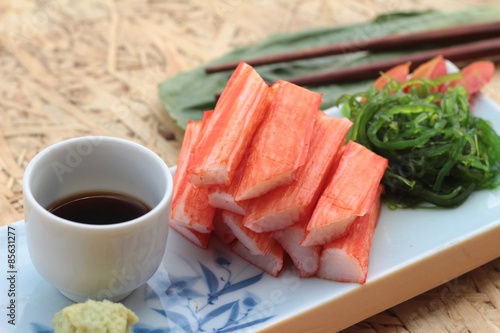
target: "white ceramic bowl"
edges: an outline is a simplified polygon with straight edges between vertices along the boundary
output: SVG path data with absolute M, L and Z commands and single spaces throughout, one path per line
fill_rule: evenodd
M 34 266 L 43 278 L 72 300 L 81 301 L 88 299 L 107 299 L 115 301 L 122 299 L 148 280 L 156 271 L 162 259 L 166 245 L 173 185 L 172 177 L 163 160 L 150 150 L 133 142 L 116 138 L 95 136 L 76 138 L 58 143 L 42 151 L 27 166 L 23 181 L 26 230 L 29 253 Z M 140 217 L 123 223 L 104 225 L 83 224 L 63 219 L 49 212 L 46 208 L 54 202 L 69 195 L 89 191 L 107 191 L 123 193 L 139 199 L 152 207 L 151 211 Z

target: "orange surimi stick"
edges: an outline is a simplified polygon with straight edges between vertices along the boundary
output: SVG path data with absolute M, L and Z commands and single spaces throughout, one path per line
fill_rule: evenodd
M 352 124 L 349 120 L 344 118 L 338 119 L 329 117 L 321 111 L 317 111 L 314 132 L 311 142 L 309 154 L 305 164 L 297 170 L 295 180 L 289 185 L 282 186 L 255 199 L 249 200 L 243 222 L 245 226 L 257 232 L 273 231 L 284 228 L 302 220 L 308 220 L 316 202 L 321 192 L 337 153 L 343 144 L 347 133 Z
M 202 233 L 187 227 L 185 227 L 174 223 L 169 225 L 181 235 L 188 240 L 197 246 L 202 248 L 207 249 L 210 241 L 211 233 Z
M 229 185 L 247 147 L 250 143 L 255 131 L 260 124 L 268 104 L 269 87 L 252 67 L 241 62 L 232 75 L 216 104 L 213 116 L 197 145 L 192 163 L 188 169 L 190 180 L 195 186 L 220 185 Z
M 321 103 L 322 95 L 285 81 L 278 81 L 270 87 L 270 103 L 263 120 L 256 132 L 249 150 L 249 154 L 236 195 L 238 201 L 250 199 L 261 195 L 281 185 L 291 183 L 294 178 L 294 174 L 298 167 L 304 164 L 308 155 L 309 147 L 317 111 Z
M 191 154 L 192 154 L 203 125 L 203 120 L 196 121 L 188 120 L 188 122 L 182 144 L 179 154 L 178 158 L 176 171 L 174 177 L 174 196 L 178 191 L 180 184 L 184 178 L 187 169 Z M 209 116 L 204 113 L 204 117 L 206 117 L 207 121 Z
M 244 201 L 239 202 L 235 199 L 238 188 L 241 181 L 248 157 L 248 150 L 243 158 L 234 175 L 231 183 L 227 186 L 222 185 L 216 186 L 211 186 L 208 191 L 208 200 L 210 205 L 219 209 L 233 212 L 242 215 L 244 215 L 246 211 L 246 202 Z
M 283 248 L 289 255 L 295 266 L 299 271 L 299 277 L 309 277 L 315 275 L 319 267 L 321 248 L 321 246 L 301 246 L 300 244 L 305 234 L 305 229 L 307 225 L 307 220 L 305 220 L 294 224 L 282 230 L 279 230 L 274 233 L 274 237 Z
M 368 268 L 369 256 L 376 225 L 380 214 L 381 204 L 380 195 L 384 186 L 380 186 L 376 197 L 369 212 L 363 216 L 356 218 L 350 227 L 346 235 L 331 243 L 323 247 L 320 260 L 320 267 L 317 273 L 318 277 L 341 282 L 350 282 L 362 284 L 366 282 Z
M 231 250 L 238 255 L 250 263 L 261 269 L 265 272 L 275 277 L 279 276 L 284 264 L 284 252 L 282 247 L 278 243 L 274 243 L 268 253 L 264 255 L 257 255 L 253 254 L 248 250 L 243 243 L 239 241 L 234 241 L 231 246 Z
M 222 211 L 218 209 L 217 208 L 214 218 L 214 231 L 215 236 L 225 244 L 229 244 L 235 240 L 236 238 L 233 233 L 231 229 L 223 222 L 222 217 Z
M 242 215 L 244 215 L 246 211 L 246 201 L 238 202 L 235 199 L 235 192 L 232 191 L 233 187 L 231 185 L 228 187 L 219 187 L 211 188 L 208 192 L 208 200 L 210 205 L 217 208 L 233 212 Z
M 388 160 L 376 154 L 365 147 L 351 140 L 346 146 L 335 172 L 321 196 L 307 226 L 306 235 L 301 245 L 305 246 L 322 245 L 329 243 L 343 235 L 348 227 L 357 216 L 362 216 L 367 213 L 377 194 L 379 184 L 388 165 Z
M 209 120 L 211 112 L 206 112 L 203 121 L 189 122 L 186 129 L 182 147 L 179 155 L 177 168 L 174 179 L 174 189 L 171 212 L 171 224 L 189 228 L 198 232 L 207 233 L 213 229 L 213 217 L 216 209 L 209 205 L 207 198 L 208 193 L 206 188 L 198 188 L 190 183 L 186 171 L 191 161 L 193 152 L 199 137 Z
M 221 215 L 222 217 L 222 221 L 229 227 L 236 238 L 241 242 L 249 249 L 250 253 L 257 255 L 263 255 L 269 252 L 274 243 L 276 242 L 272 236 L 272 233 L 257 233 L 243 226 L 242 222 L 243 216 L 230 212 L 226 211 L 222 211 Z

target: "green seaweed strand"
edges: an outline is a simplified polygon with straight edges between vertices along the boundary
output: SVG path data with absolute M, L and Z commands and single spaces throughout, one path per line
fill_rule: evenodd
M 385 173 L 382 181 L 386 187 L 385 199 L 391 208 L 418 206 L 425 202 L 441 207 L 454 207 L 463 203 L 474 190 L 493 188 L 500 184 L 500 139 L 488 121 L 472 116 L 466 90 L 462 86 L 448 87 L 445 92 L 440 92 L 442 80 L 416 79 L 400 84 L 392 79 L 380 92 L 372 87 L 367 92 L 341 96 L 337 102 L 343 114 L 354 122 L 347 139 L 356 141 L 389 160 L 389 167 Z

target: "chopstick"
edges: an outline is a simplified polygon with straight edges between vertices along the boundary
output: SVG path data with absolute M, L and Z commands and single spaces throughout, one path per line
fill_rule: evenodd
M 397 65 L 407 62 L 411 62 L 411 68 L 413 69 L 419 65 L 439 55 L 453 62 L 470 61 L 482 58 L 500 55 L 500 38 L 493 39 L 437 49 L 421 52 L 382 61 L 325 72 L 318 73 L 299 77 L 289 78 L 286 80 L 301 86 L 315 86 L 324 84 L 356 81 L 378 77 L 381 73 Z
M 253 66 L 257 66 L 276 63 L 327 56 L 360 51 L 377 51 L 401 49 L 424 44 L 432 44 L 441 42 L 452 43 L 496 37 L 500 36 L 500 21 L 496 21 L 486 23 L 427 31 L 408 34 L 386 36 L 359 41 L 343 42 L 327 46 L 273 55 L 209 66 L 204 69 L 207 74 L 235 69 L 241 61 L 245 62 Z

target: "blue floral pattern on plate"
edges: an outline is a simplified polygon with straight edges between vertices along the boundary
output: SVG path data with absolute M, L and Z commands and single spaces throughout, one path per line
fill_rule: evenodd
M 166 288 L 164 292 L 166 307 L 162 309 L 154 309 L 164 316 L 177 327 L 181 328 L 185 332 L 203 332 L 209 330 L 215 332 L 233 332 L 269 320 L 272 316 L 255 319 L 251 317 L 252 311 L 262 300 L 256 295 L 244 289 L 260 281 L 264 273 L 260 273 L 240 279 L 234 276 L 230 268 L 231 262 L 227 257 L 218 257 L 215 261 L 218 271 L 211 269 L 202 263 L 198 263 L 201 274 L 196 274 L 184 276 L 178 276 L 170 275 L 170 283 Z M 223 296 L 239 291 L 244 291 L 243 298 L 224 299 Z M 211 323 L 218 319 L 216 324 Z
M 247 288 L 261 281 L 264 273 L 247 264 L 233 265 L 233 256 L 220 250 L 213 252 L 217 255 L 211 260 L 199 261 L 195 262 L 180 255 L 176 255 L 180 259 L 177 265 L 182 264 L 184 274 L 180 275 L 159 271 L 151 280 L 148 285 L 152 290 L 148 297 L 152 299 L 158 297 L 162 307 L 151 307 L 158 313 L 168 319 L 171 331 L 165 328 L 164 332 L 172 332 L 180 329 L 181 332 L 232 332 L 247 328 L 266 321 L 275 316 L 260 316 L 257 308 L 261 301 L 260 297 Z M 139 326 L 133 332 L 148 332 L 146 328 Z

